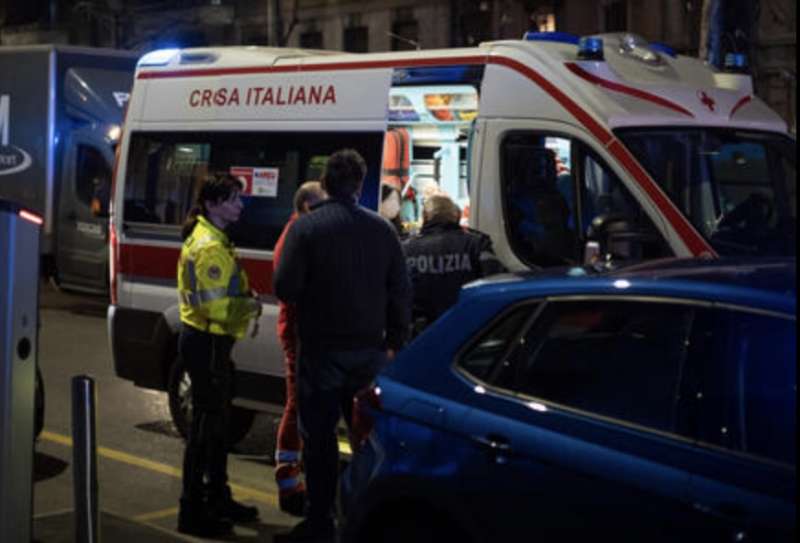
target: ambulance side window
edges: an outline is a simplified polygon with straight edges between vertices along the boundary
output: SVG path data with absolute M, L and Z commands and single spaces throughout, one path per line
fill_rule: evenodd
M 670 248 L 640 204 L 614 172 L 609 168 L 590 150 L 584 144 L 577 144 L 576 149 L 575 170 L 579 184 L 579 198 L 581 213 L 582 232 L 585 238 L 594 219 L 601 216 L 622 218 L 626 222 L 628 231 L 635 233 L 640 237 L 639 254 L 630 255 L 636 259 L 651 259 L 672 256 Z
M 524 262 L 535 267 L 544 267 L 575 264 L 580 254 L 580 233 L 581 223 L 577 214 L 577 202 L 571 170 L 571 141 L 566 138 L 534 133 L 512 133 L 503 140 L 501 158 L 506 225 L 513 249 Z
M 669 249 L 640 205 L 617 176 L 582 142 L 562 135 L 528 132 L 513 132 L 503 140 L 501 152 L 501 166 L 506 227 L 513 250 L 522 261 L 534 268 L 579 264 L 581 260 L 589 228 L 595 218 L 602 215 L 624 218 L 636 232 L 646 233 L 642 258 L 653 258 L 670 255 Z
M 189 133 L 173 132 L 169 133 L 134 133 L 130 144 L 123 211 L 123 220 L 129 235 L 165 239 L 179 239 L 180 227 L 193 204 L 205 176 L 216 173 L 229 173 L 242 181 L 245 187 L 241 195 L 245 206 L 240 221 L 230 227 L 229 234 L 237 247 L 272 250 L 293 209 L 294 192 L 304 181 L 318 178 L 329 155 L 345 146 L 359 151 L 367 162 L 368 172 L 362 192 L 362 203 L 376 210 L 383 133 L 319 133 L 193 132 Z

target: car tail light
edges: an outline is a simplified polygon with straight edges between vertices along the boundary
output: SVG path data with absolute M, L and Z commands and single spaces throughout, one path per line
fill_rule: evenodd
M 350 440 L 353 453 L 357 452 L 368 438 L 374 427 L 374 422 L 373 411 L 382 410 L 381 395 L 381 390 L 379 386 L 372 385 L 358 392 L 353 399 L 353 408 L 351 424 Z

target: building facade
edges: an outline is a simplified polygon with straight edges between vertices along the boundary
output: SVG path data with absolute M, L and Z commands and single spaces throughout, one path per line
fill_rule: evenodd
M 221 45 L 270 45 L 360 52 L 473 46 L 483 41 L 521 37 L 528 29 L 559 30 L 582 35 L 630 30 L 652 41 L 665 42 L 684 54 L 697 55 L 701 49 L 703 9 L 704 0 L 145 0 L 0 0 L 0 45 L 35 43 L 68 43 L 148 51 L 158 47 Z M 796 127 L 796 3 L 791 0 L 746 0 L 754 6 L 756 23 L 747 42 L 758 93 Z

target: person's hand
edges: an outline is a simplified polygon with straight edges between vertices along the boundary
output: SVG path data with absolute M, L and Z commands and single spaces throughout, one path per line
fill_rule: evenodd
M 396 358 L 397 352 L 395 349 L 387 349 L 386 354 L 387 362 L 391 362 Z

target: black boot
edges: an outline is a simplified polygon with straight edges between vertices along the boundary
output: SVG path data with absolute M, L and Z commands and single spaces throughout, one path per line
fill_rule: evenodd
M 306 491 L 301 491 L 299 492 L 295 492 L 291 494 L 279 496 L 279 506 L 282 511 L 290 515 L 298 517 L 305 517 L 305 511 Z
M 215 507 L 221 517 L 225 518 L 236 524 L 252 522 L 258 520 L 259 516 L 259 512 L 257 508 L 253 506 L 248 506 L 234 500 L 231 493 L 230 488 L 226 486 L 215 501 Z
M 202 501 L 198 502 L 181 499 L 178 520 L 178 531 L 182 533 L 199 537 L 212 538 L 227 536 L 233 533 L 233 526 L 230 520 L 222 517 L 215 513 Z

